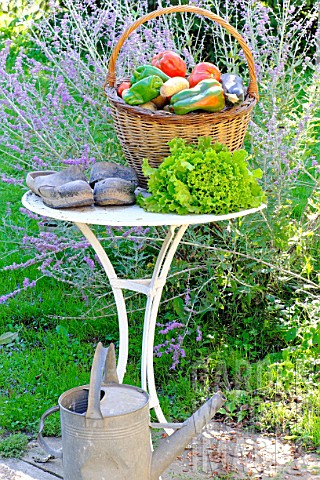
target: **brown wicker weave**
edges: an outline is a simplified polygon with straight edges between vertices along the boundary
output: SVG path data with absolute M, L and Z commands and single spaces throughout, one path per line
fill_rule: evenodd
M 196 142 L 199 136 L 211 136 L 213 140 L 226 144 L 231 151 L 241 148 L 250 118 L 252 110 L 258 99 L 258 90 L 253 57 L 242 36 L 228 23 L 219 16 L 204 9 L 189 5 L 180 5 L 159 9 L 140 18 L 124 31 L 116 45 L 110 58 L 108 73 L 104 87 L 110 106 L 116 132 L 129 165 L 135 169 L 141 186 L 146 187 L 148 182 L 142 173 L 141 166 L 143 158 L 147 158 L 151 166 L 157 167 L 169 153 L 168 141 L 175 137 L 180 137 L 191 143 Z M 155 112 L 127 104 L 118 96 L 116 88 L 118 84 L 115 73 L 116 63 L 121 48 L 131 33 L 144 23 L 161 15 L 176 12 L 190 12 L 207 17 L 224 27 L 239 43 L 242 48 L 246 58 L 249 70 L 250 80 L 245 101 L 238 106 L 215 113 L 195 112 L 184 115 L 177 115 L 160 110 Z

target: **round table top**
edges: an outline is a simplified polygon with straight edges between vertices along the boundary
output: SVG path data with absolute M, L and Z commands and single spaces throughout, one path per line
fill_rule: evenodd
M 258 207 L 224 215 L 209 214 L 199 215 L 189 215 L 167 214 L 147 212 L 137 205 L 123 206 L 109 206 L 105 207 L 95 206 L 74 208 L 54 209 L 45 205 L 40 197 L 28 190 L 22 198 L 22 204 L 29 210 L 40 215 L 58 220 L 71 222 L 97 225 L 120 226 L 144 226 L 181 225 L 200 224 L 232 219 L 248 215 L 259 211 L 266 207 L 265 203 Z

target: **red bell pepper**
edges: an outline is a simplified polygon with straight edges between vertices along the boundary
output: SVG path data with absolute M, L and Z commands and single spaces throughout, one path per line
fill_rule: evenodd
M 219 69 L 213 64 L 208 62 L 203 62 L 198 64 L 194 67 L 194 68 L 188 80 L 189 80 L 190 89 L 191 88 L 195 86 L 201 81 L 205 79 L 215 79 L 218 81 L 220 81 L 221 74 Z
M 158 68 L 170 77 L 174 77 L 178 76 L 181 77 L 185 77 L 187 69 L 186 64 L 182 58 L 176 53 L 168 50 L 169 51 L 164 51 L 160 53 L 153 57 L 152 61 L 152 65 Z
M 122 95 L 123 91 L 130 88 L 131 87 L 131 83 L 127 81 L 126 82 L 122 82 L 117 89 L 117 92 L 120 97 L 122 97 Z

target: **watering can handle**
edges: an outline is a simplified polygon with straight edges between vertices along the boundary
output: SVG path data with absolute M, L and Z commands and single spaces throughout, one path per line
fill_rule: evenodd
M 42 435 L 42 432 L 44 428 L 44 421 L 47 417 L 53 413 L 57 412 L 61 408 L 57 405 L 48 409 L 42 416 L 40 420 L 39 430 L 38 435 L 38 442 L 41 447 L 48 453 L 53 457 L 60 458 L 62 458 L 62 449 L 58 450 L 55 450 L 47 444 Z
M 108 348 L 103 347 L 101 342 L 99 342 L 96 348 L 92 365 L 91 372 L 89 390 L 88 403 L 86 415 L 86 419 L 102 419 L 103 417 L 100 408 L 100 403 L 101 397 L 100 398 L 101 386 L 109 382 L 120 383 L 116 371 L 116 361 L 114 344 L 110 344 Z

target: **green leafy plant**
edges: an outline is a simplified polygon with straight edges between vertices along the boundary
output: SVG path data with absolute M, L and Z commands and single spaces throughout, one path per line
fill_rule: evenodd
M 147 159 L 143 160 L 143 173 L 149 177 L 148 186 L 152 196 L 147 198 L 140 197 L 138 201 L 141 206 L 149 211 L 166 213 L 175 212 L 179 214 L 197 213 L 202 214 L 214 213 L 219 214 L 225 214 L 259 206 L 267 199 L 256 179 L 263 177 L 261 168 L 250 172 L 246 160 L 249 154 L 244 150 L 238 150 L 232 153 L 226 146 L 220 143 L 211 143 L 212 139 L 208 137 L 201 137 L 195 145 L 186 143 L 183 139 L 175 138 L 169 142 L 171 155 L 165 158 L 162 164 L 156 169 L 149 166 Z
M 3 457 L 10 458 L 8 457 L 20 458 L 26 450 L 29 441 L 26 435 L 21 433 L 17 433 L 9 436 L 0 442 L 0 455 Z

